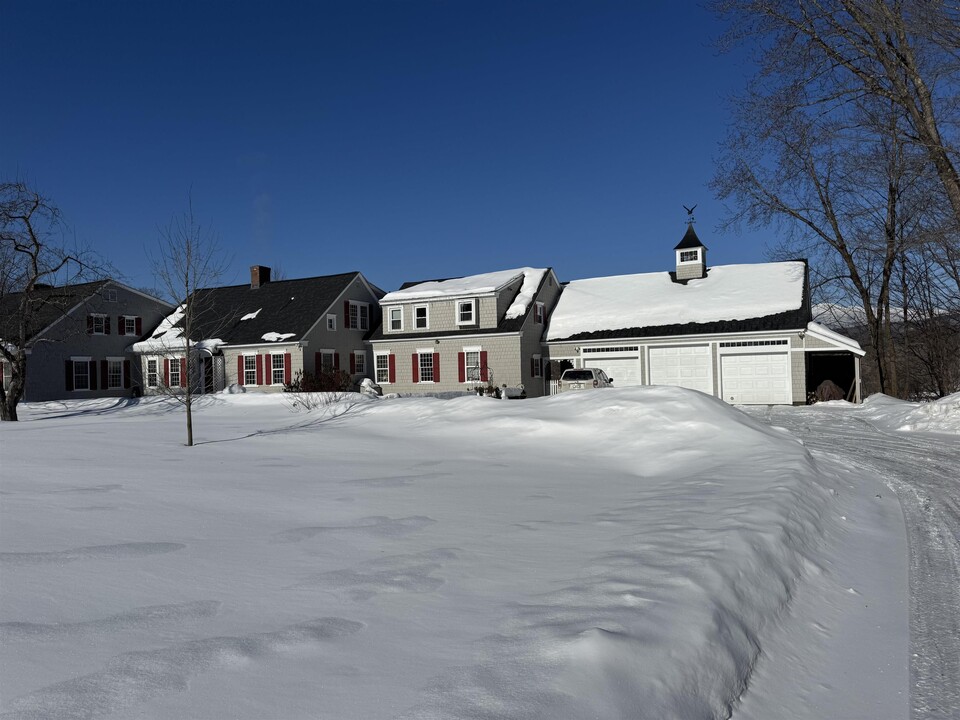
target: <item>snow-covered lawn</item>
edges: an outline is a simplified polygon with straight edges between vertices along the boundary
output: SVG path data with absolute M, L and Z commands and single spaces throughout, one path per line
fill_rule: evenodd
M 281 396 L 221 395 L 198 401 L 195 448 L 185 448 L 182 409 L 166 400 L 72 402 L 21 406 L 23 422 L 0 425 L 0 699 L 3 718 L 685 718 L 757 717 L 775 707 L 782 717 L 907 717 L 907 568 L 902 516 L 896 499 L 873 475 L 809 453 L 796 438 L 698 392 L 639 387 L 513 402 L 476 397 L 357 399 L 309 412 L 293 412 Z

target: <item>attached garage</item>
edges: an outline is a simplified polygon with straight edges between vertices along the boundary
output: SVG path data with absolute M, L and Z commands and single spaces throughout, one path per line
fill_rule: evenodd
M 623 357 L 613 358 L 609 357 L 599 358 L 584 358 L 584 367 L 598 368 L 603 370 L 609 378 L 613 379 L 615 387 L 627 387 L 640 386 L 642 382 L 639 355 L 631 357 Z
M 721 378 L 720 389 L 722 399 L 733 404 L 792 404 L 791 380 L 789 358 L 789 352 L 772 352 L 754 353 L 720 354 L 720 370 Z
M 678 386 L 713 394 L 713 379 L 711 350 L 708 344 L 690 345 L 655 347 L 649 349 L 649 369 L 650 384 Z

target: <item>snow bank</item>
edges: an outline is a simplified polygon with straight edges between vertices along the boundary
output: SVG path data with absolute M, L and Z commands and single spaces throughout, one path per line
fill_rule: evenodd
M 858 413 L 880 429 L 888 430 L 960 434 L 960 393 L 956 393 L 934 401 L 923 403 L 915 403 L 899 400 L 883 394 L 872 395 L 866 399 Z
M 689 719 L 727 717 L 750 680 L 768 625 L 777 623 L 802 578 L 813 566 L 834 497 L 822 483 L 823 470 L 795 440 L 700 392 L 653 386 L 504 403 L 477 397 L 359 399 L 327 404 L 310 413 L 291 413 L 282 396 L 254 393 L 198 397 L 194 413 L 195 449 L 182 448 L 183 416 L 179 405 L 163 397 L 112 405 L 96 401 L 21 406 L 24 422 L 1 426 L 4 451 L 0 609 L 0 696 L 10 717 L 537 717 L 564 718 L 636 716 Z M 107 437 L 125 453 L 90 453 L 90 437 Z

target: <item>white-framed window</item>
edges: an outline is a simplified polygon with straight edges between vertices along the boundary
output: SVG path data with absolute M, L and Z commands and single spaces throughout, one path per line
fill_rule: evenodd
M 542 377 L 542 359 L 541 355 L 533 355 L 531 359 L 531 374 L 533 378 Z
M 123 335 L 137 335 L 137 316 L 123 316 Z
M 77 360 L 73 360 L 73 390 L 91 390 L 90 369 L 90 363 L 89 359 L 84 359 Z
M 107 325 L 108 319 L 106 315 L 100 314 L 91 314 L 89 326 L 91 334 L 100 335 L 106 334 L 107 330 Z
M 369 307 L 367 303 L 361 303 L 350 301 L 348 317 L 350 329 L 354 329 L 365 330 L 369 329 Z
M 116 289 L 109 288 L 104 290 L 103 298 L 108 302 L 118 302 L 118 294 Z
M 429 311 L 427 305 L 422 305 L 418 306 L 414 306 L 413 310 L 414 316 L 414 328 L 419 330 L 422 329 L 429 329 Z
M 698 248 L 693 250 L 688 250 L 680 251 L 680 262 L 698 262 L 700 255 Z
M 123 388 L 123 359 L 107 358 L 107 389 Z
M 147 387 L 151 388 L 155 388 L 159 385 L 158 362 L 158 358 L 147 358 L 146 383 Z
M 418 350 L 419 359 L 418 364 L 419 373 L 418 382 L 434 382 L 434 356 L 432 348 L 425 350 Z
M 378 384 L 390 384 L 390 379 L 389 369 L 390 363 L 390 353 L 377 353 L 375 356 L 375 379 Z
M 366 371 L 365 366 L 365 359 L 366 355 L 364 352 L 356 351 L 353 353 L 354 361 L 354 374 L 365 374 Z
M 175 357 L 170 359 L 168 364 L 169 368 L 168 381 L 168 387 L 180 387 L 181 383 L 181 365 L 180 358 Z
M 244 355 L 244 386 L 248 385 L 252 386 L 257 384 L 256 359 L 256 355 Z
M 534 312 L 535 322 L 540 324 L 544 324 L 545 312 L 545 307 L 544 303 L 540 302 L 536 302 L 534 306 Z
M 456 325 L 471 325 L 476 324 L 476 299 L 462 300 L 457 301 L 457 306 Z
M 481 375 L 480 361 L 481 357 L 481 349 L 478 347 L 474 348 L 464 348 L 465 377 L 465 381 L 473 383 L 480 381 Z
M 389 320 L 389 327 L 390 331 L 402 331 L 403 329 L 402 307 L 391 307 L 388 312 Z
M 327 331 L 336 331 L 337 327 L 337 316 L 334 314 L 327 314 L 326 319 Z
M 271 354 L 271 382 L 275 385 L 280 385 L 284 384 L 285 364 L 284 354 Z

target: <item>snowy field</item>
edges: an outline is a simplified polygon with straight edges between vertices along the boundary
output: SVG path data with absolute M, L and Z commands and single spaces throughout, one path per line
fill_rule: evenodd
M 283 396 L 225 395 L 200 399 L 195 416 L 197 447 L 185 448 L 181 407 L 162 399 L 21 405 L 23 422 L 0 425 L 0 715 L 4 718 L 627 718 L 822 717 L 903 718 L 909 717 L 907 555 L 903 518 L 897 499 L 874 474 L 808 451 L 796 437 L 704 395 L 675 388 L 637 388 L 513 402 L 476 397 L 359 399 L 296 413 Z M 883 423 L 915 409 L 880 403 L 873 418 Z M 950 432 L 948 415 L 924 427 Z M 832 408 L 836 413 L 870 412 L 869 406 Z

